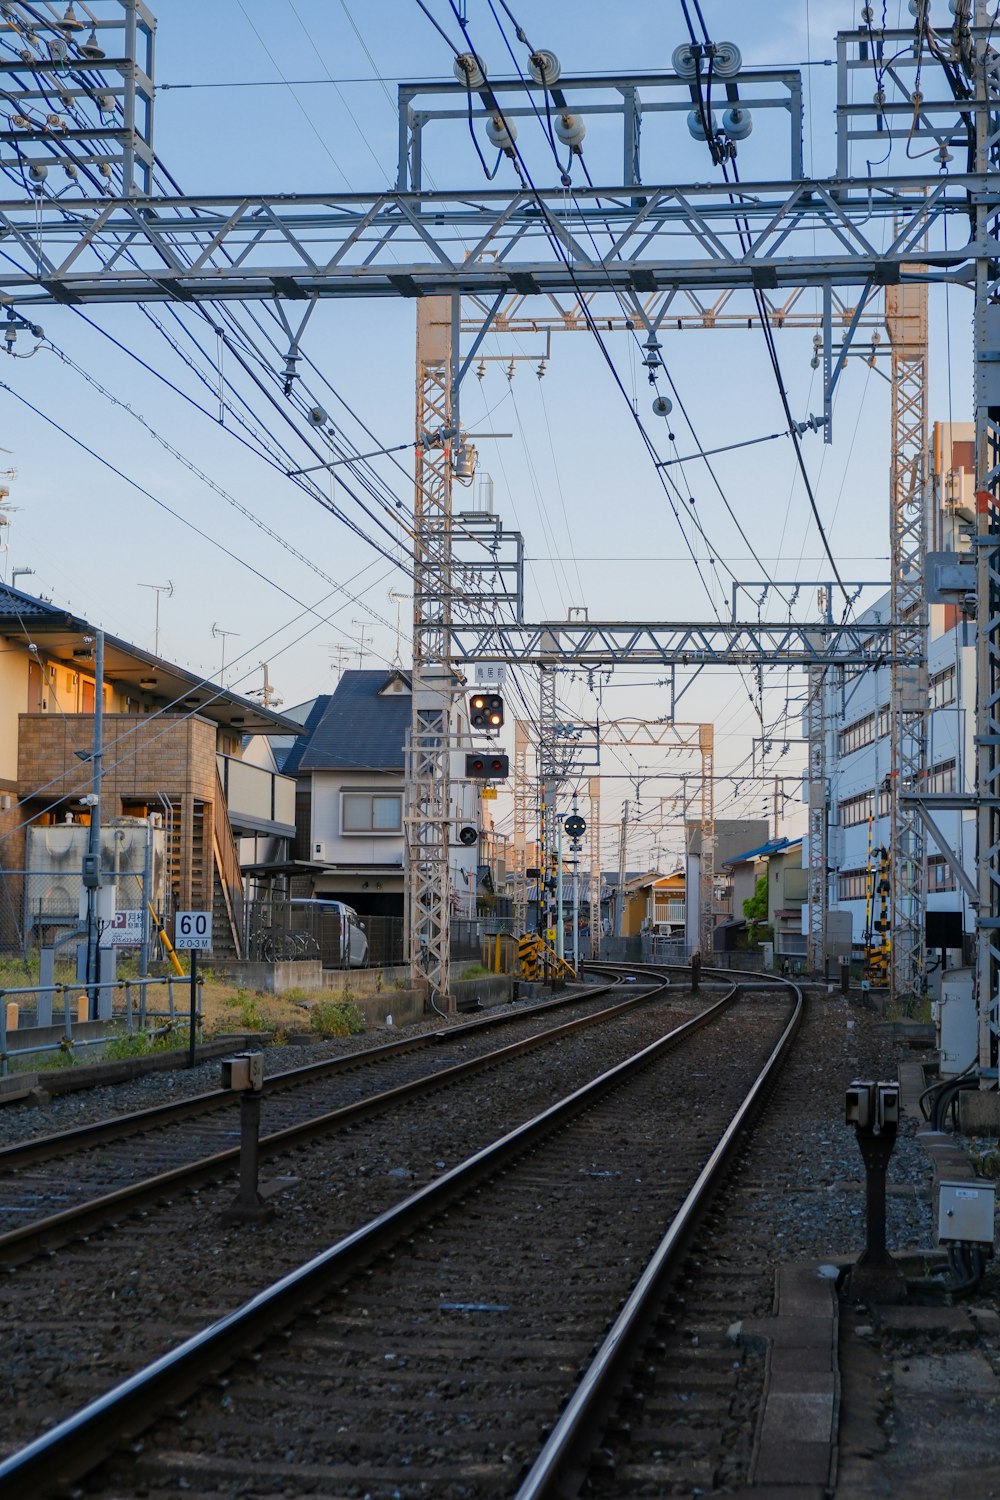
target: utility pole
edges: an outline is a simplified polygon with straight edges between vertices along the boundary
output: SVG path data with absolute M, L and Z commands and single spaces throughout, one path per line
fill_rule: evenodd
M 100 628 L 95 633 L 95 700 L 92 748 L 89 757 L 92 768 L 92 781 L 90 797 L 90 823 L 84 869 L 84 883 L 87 895 L 86 982 L 89 987 L 100 982 L 100 913 L 99 892 L 103 883 L 101 877 L 101 817 L 103 741 L 104 633 Z M 88 988 L 88 1008 L 91 1019 L 98 1018 L 99 990 Z
M 600 959 L 600 941 L 602 934 L 601 907 L 601 885 L 602 881 L 600 827 L 600 777 L 590 777 L 588 781 L 590 850 L 589 908 L 590 956 L 595 961 Z
M 621 937 L 623 933 L 624 905 L 624 890 L 627 868 L 627 833 L 629 810 L 629 803 L 627 799 L 623 804 L 622 818 L 620 827 L 618 881 L 616 920 L 616 936 Z
M 279 706 L 283 700 L 277 694 L 271 685 L 269 677 L 269 664 L 261 661 L 259 665 L 263 672 L 263 688 L 254 690 L 252 696 L 259 697 L 263 709 L 270 709 Z

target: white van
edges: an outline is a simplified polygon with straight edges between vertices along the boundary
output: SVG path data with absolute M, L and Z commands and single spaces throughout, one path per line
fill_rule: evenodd
M 361 921 L 356 911 L 345 903 L 332 898 L 319 897 L 315 898 L 293 898 L 289 903 L 293 912 L 309 912 L 320 949 L 321 960 L 325 967 L 365 967 L 368 960 L 368 940 Z

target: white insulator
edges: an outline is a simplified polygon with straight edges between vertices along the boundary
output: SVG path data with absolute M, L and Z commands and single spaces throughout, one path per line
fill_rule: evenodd
M 39 163 L 40 164 L 32 164 L 29 169 L 29 175 L 32 181 L 39 184 L 45 181 L 48 173 L 47 165 Z
M 735 77 L 742 70 L 742 55 L 740 49 L 733 42 L 721 42 L 716 45 L 712 66 L 713 74 L 724 79 Z
M 698 62 L 689 43 L 685 43 L 675 48 L 672 57 L 672 66 L 675 73 L 682 78 L 694 78 L 698 72 Z
M 687 123 L 689 131 L 694 139 L 703 142 L 707 139 L 701 110 L 694 108 L 687 114 Z M 711 131 L 713 136 L 718 133 L 718 122 L 714 111 L 712 110 L 710 124 Z
M 735 141 L 742 140 L 749 136 L 753 127 L 751 112 L 744 107 L 736 106 L 725 111 L 722 118 L 722 128 L 728 139 Z
M 454 75 L 460 83 L 472 90 L 482 87 L 485 82 L 485 73 L 482 59 L 475 53 L 465 53 L 456 57 L 453 66 Z
M 669 416 L 673 408 L 673 404 L 670 398 L 661 395 L 656 397 L 652 404 L 652 410 L 654 415 L 665 418 Z
M 565 145 L 576 148 L 582 143 L 586 133 L 586 127 L 584 121 L 577 115 L 565 113 L 556 116 L 554 123 L 554 131 L 559 140 Z
M 547 49 L 540 49 L 531 54 L 529 61 L 529 70 L 535 82 L 545 87 L 551 87 L 557 82 L 561 75 L 561 65 L 557 56 L 551 51 Z
M 513 151 L 517 133 L 516 124 L 512 121 L 506 121 L 499 115 L 493 115 L 486 121 L 486 130 L 487 136 L 493 146 L 502 151 Z
M 930 11 L 930 0 L 908 0 L 908 8 L 910 15 L 916 17 L 922 13 L 925 14 Z M 953 4 L 951 9 L 954 10 Z

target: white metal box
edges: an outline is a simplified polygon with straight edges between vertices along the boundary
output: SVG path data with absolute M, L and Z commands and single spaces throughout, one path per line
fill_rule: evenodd
M 961 1182 L 940 1181 L 938 1205 L 938 1241 L 964 1241 L 992 1245 L 994 1240 L 994 1213 L 995 1191 L 994 1185 L 980 1180 Z
M 936 1004 L 937 1042 L 940 1054 L 940 1072 L 942 1077 L 956 1076 L 962 1073 L 978 1058 L 978 1023 L 973 988 L 973 972 L 971 968 L 955 968 L 947 970 L 941 979 L 940 999 Z

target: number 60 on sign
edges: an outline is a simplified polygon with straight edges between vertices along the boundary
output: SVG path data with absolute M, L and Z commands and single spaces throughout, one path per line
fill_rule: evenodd
M 174 945 L 175 949 L 211 950 L 212 945 L 212 913 L 208 911 L 182 911 L 176 913 Z

